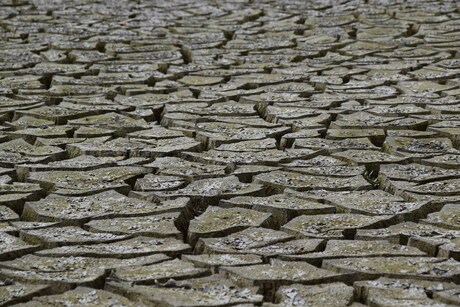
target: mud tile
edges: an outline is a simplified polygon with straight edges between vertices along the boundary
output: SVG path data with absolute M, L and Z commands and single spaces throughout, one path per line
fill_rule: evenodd
M 127 238 L 127 236 L 119 236 L 111 234 L 101 233 L 92 233 L 75 226 L 69 226 L 65 227 L 55 227 L 33 230 L 20 230 L 20 238 L 32 244 L 40 245 L 49 248 L 65 245 L 75 245 L 89 243 L 95 243 L 108 242 L 120 240 Z
M 262 264 L 263 262 L 261 257 L 257 255 L 247 255 L 243 254 L 239 255 L 235 254 L 218 254 L 214 255 L 183 255 L 182 260 L 193 263 L 197 267 L 209 269 L 214 273 L 218 272 L 219 267 L 224 266 L 242 266 L 258 264 Z
M 50 257 L 84 257 L 109 258 L 126 259 L 152 255 L 164 256 L 160 259 L 166 260 L 171 259 L 165 255 L 175 256 L 181 253 L 187 252 L 190 250 L 190 246 L 178 240 L 170 238 L 156 238 L 139 236 L 134 238 L 111 243 L 81 244 L 72 246 L 58 247 L 42 250 L 35 253 L 36 255 Z
M 281 194 L 265 197 L 260 197 L 242 196 L 220 201 L 219 206 L 230 208 L 238 207 L 271 213 L 274 225 L 278 227 L 285 224 L 293 218 L 300 215 L 310 215 L 331 213 L 335 213 L 335 208 L 332 206 L 288 196 Z
M 281 286 L 275 294 L 275 302 L 281 306 L 310 305 L 314 306 L 315 305 L 329 307 L 336 307 L 348 305 L 353 301 L 353 288 L 343 283 L 336 282 L 327 284 L 307 286 L 305 285 L 295 284 L 288 286 Z
M 30 300 L 35 296 L 46 294 L 49 292 L 49 286 L 43 285 L 32 285 L 24 284 L 7 279 L 2 278 L 0 282 L 0 303 L 5 306 L 11 305 Z
M 193 279 L 181 282 L 175 282 L 176 286 L 170 287 L 166 287 L 159 285 L 146 286 L 140 285 L 130 286 L 129 284 L 121 283 L 111 282 L 106 285 L 106 289 L 112 292 L 119 293 L 128 298 L 136 300 L 141 299 L 152 304 L 162 304 L 165 302 L 171 306 L 198 306 L 203 305 L 224 306 L 229 304 L 262 303 L 263 296 L 257 293 L 258 288 L 254 287 L 239 287 L 232 282 L 227 280 L 221 279 L 216 276 L 210 276 L 212 277 Z
M 34 306 L 41 307 L 57 305 L 82 306 L 102 306 L 107 307 L 114 304 L 125 307 L 145 306 L 139 302 L 134 302 L 124 297 L 108 291 L 79 286 L 75 289 L 58 295 L 35 297 L 31 301 L 18 305 L 20 306 L 27 307 Z
M 413 202 L 405 201 L 402 197 L 396 196 L 381 190 L 372 190 L 368 191 L 338 192 L 326 197 L 326 203 L 336 206 L 338 212 L 363 214 L 372 216 L 387 215 L 393 215 L 396 221 L 417 221 L 418 219 L 423 217 L 434 209 L 434 205 L 427 201 Z
M 427 166 L 419 164 L 413 163 L 405 165 L 392 164 L 382 165 L 380 168 L 379 175 L 382 181 L 389 180 L 401 180 L 413 182 L 418 183 L 425 183 L 433 181 L 458 178 L 460 176 L 460 172 L 457 173 L 457 169 L 447 169 L 439 167 L 433 166 Z
M 208 269 L 196 267 L 192 262 L 183 261 L 175 258 L 174 260 L 166 261 L 156 264 L 141 266 L 132 266 L 124 268 L 117 268 L 110 278 L 123 282 L 129 282 L 138 285 L 151 285 L 166 282 L 171 279 L 177 280 L 201 277 L 211 274 Z
M 0 206 L 0 222 L 4 222 L 18 220 L 19 217 L 18 214 L 13 211 L 13 210 L 6 206 Z
M 313 157 L 321 153 L 320 152 L 307 149 L 293 149 L 285 151 L 275 150 L 268 150 L 261 152 L 226 152 L 215 150 L 209 150 L 205 152 L 197 153 L 193 153 L 185 152 L 181 154 L 185 157 L 192 160 L 195 162 L 216 164 L 229 165 L 235 164 L 238 165 L 244 165 L 259 164 L 273 166 L 279 163 L 286 163 L 296 159 L 303 159 Z
M 340 177 L 332 178 L 328 178 L 320 176 L 315 176 L 307 175 L 295 172 L 281 171 L 273 171 L 275 172 L 266 173 L 255 176 L 255 182 L 263 185 L 268 189 L 279 193 L 283 192 L 287 188 L 299 191 L 317 190 L 317 189 L 333 191 L 342 191 L 351 189 L 358 190 L 369 190 L 372 186 L 360 175 L 357 176 L 341 178 Z
M 422 164 L 437 167 L 453 169 L 456 169 L 460 167 L 460 155 L 452 154 L 444 154 L 446 155 L 441 155 L 437 156 L 427 159 L 422 159 L 421 162 Z
M 448 292 L 456 289 L 456 286 L 450 283 L 442 283 L 424 280 L 406 279 L 400 280 L 383 277 L 373 281 L 368 281 L 356 282 L 354 285 L 360 300 L 368 304 L 374 304 L 382 306 L 386 306 L 390 304 L 400 304 L 406 306 L 415 304 L 424 305 L 437 305 L 442 306 L 446 306 L 436 299 L 438 296 L 447 295 Z M 428 292 L 432 292 L 433 298 L 427 295 Z
M 75 197 L 70 197 L 55 195 L 51 195 L 37 202 L 28 202 L 22 215 L 22 220 L 43 221 L 54 221 L 62 223 L 64 225 L 81 225 L 87 222 L 91 219 L 109 219 L 121 217 L 132 217 L 136 216 L 140 217 L 146 215 L 178 211 L 184 208 L 188 202 L 188 198 L 182 198 L 169 201 L 159 202 L 151 202 L 127 197 L 114 191 L 108 191 L 89 196 Z
M 69 125 L 82 126 L 86 126 L 90 125 L 97 126 L 105 128 L 114 129 L 121 135 L 131 132 L 135 131 L 149 128 L 149 125 L 143 120 L 137 120 L 130 117 L 115 113 L 107 113 L 107 114 L 91 116 L 78 119 L 70 120 L 68 121 Z
M 270 264 L 266 264 L 238 267 L 222 267 L 220 270 L 220 275 L 227 277 L 234 281 L 241 286 L 260 286 L 266 294 L 267 297 L 272 297 L 277 286 L 298 283 L 309 285 L 317 284 L 327 282 L 341 281 L 351 277 L 351 274 L 343 273 L 335 273 L 331 271 L 317 268 L 307 263 L 290 262 L 273 259 Z
M 115 163 L 120 160 L 120 157 L 96 157 L 84 155 L 82 156 L 78 156 L 74 158 L 65 160 L 55 161 L 45 164 L 38 163 L 32 164 L 20 164 L 15 167 L 17 175 L 19 179 L 23 180 L 27 177 L 30 172 L 45 171 L 59 171 L 63 170 L 74 171 L 81 170 L 83 171 L 96 169 L 100 167 L 104 167 L 115 166 Z
M 188 240 L 193 246 L 200 237 L 222 237 L 234 232 L 240 231 L 246 228 L 262 226 L 268 226 L 272 215 L 268 213 L 264 213 L 253 210 L 238 208 L 230 208 L 208 207 L 208 209 L 201 215 L 190 222 L 190 226 L 188 230 Z
M 400 244 L 407 244 L 408 239 L 411 237 L 441 237 L 456 237 L 460 236 L 460 232 L 456 230 L 451 230 L 438 227 L 433 225 L 409 222 L 393 225 L 383 229 L 378 229 L 358 230 L 355 236 L 355 239 L 366 240 L 388 240 L 388 241 Z
M 178 212 L 173 212 L 169 213 L 165 213 L 148 216 L 141 216 L 129 218 L 117 218 L 93 220 L 84 225 L 91 231 L 96 232 L 111 233 L 119 235 L 140 235 L 156 237 L 174 237 L 180 239 L 182 238 L 182 234 L 175 225 L 176 221 L 179 219 L 180 213 Z M 177 205 L 181 204 L 180 198 L 173 200 L 164 202 L 164 209 L 173 211 L 183 209 Z
M 431 213 L 424 219 L 421 220 L 421 222 L 431 224 L 439 227 L 456 230 L 460 230 L 460 207 L 455 204 L 446 204 L 439 212 Z
M 357 165 L 362 165 L 369 166 L 382 164 L 399 163 L 407 163 L 408 158 L 401 155 L 391 154 L 386 153 L 373 150 L 349 150 L 332 154 L 332 156 Z
M 22 256 L 29 253 L 33 252 L 39 249 L 39 245 L 31 245 L 16 237 L 8 234 L 4 232 L 0 232 L 0 244 L 2 252 L 0 254 L 0 258 L 2 261 L 11 259 Z
M 52 292 L 59 293 L 75 288 L 77 286 L 101 287 L 103 284 L 103 280 L 109 271 L 117 267 L 152 264 L 164 260 L 165 255 L 157 254 L 154 255 L 128 259 L 102 258 L 80 257 L 41 257 L 34 255 L 28 255 L 14 260 L 1 263 L 0 276 L 7 278 L 11 278 L 28 284 L 49 285 Z
M 144 167 L 153 169 L 158 170 L 159 174 L 182 177 L 184 178 L 197 180 L 212 177 L 218 177 L 226 175 L 226 166 L 207 164 L 192 162 L 178 158 L 174 157 L 162 157 L 160 158 L 156 158 L 154 162 L 144 165 Z
M 451 259 L 445 259 L 426 257 L 377 257 L 375 258 L 349 258 L 334 260 L 324 260 L 322 267 L 324 268 L 343 273 L 355 273 L 358 278 L 373 278 L 378 277 L 401 278 L 409 278 L 436 281 L 451 281 L 455 282 L 458 278 L 458 262 Z
M 426 138 L 417 138 L 417 139 L 398 137 L 388 137 L 385 141 L 383 145 L 383 151 L 394 154 L 411 155 L 415 155 L 422 158 L 429 158 L 435 155 L 455 153 L 459 152 L 453 148 L 452 143 L 449 138 L 440 138 L 440 137 L 428 139 Z
M 330 154 L 341 151 L 350 150 L 380 150 L 380 148 L 372 144 L 368 138 L 354 138 L 338 140 L 332 140 L 317 138 L 307 138 L 303 139 L 296 139 L 292 147 L 297 148 L 305 148 L 313 150 L 324 150 Z
M 160 199 L 167 199 L 187 196 L 199 202 L 207 202 L 208 204 L 212 204 L 220 199 L 246 195 L 260 195 L 263 191 L 263 187 L 258 184 L 253 184 L 241 183 L 236 176 L 227 176 L 225 177 L 213 178 L 194 181 L 184 188 L 179 190 L 173 191 L 153 192 L 154 196 Z
M 28 173 L 27 182 L 38 183 L 48 191 L 52 191 L 57 194 L 70 196 L 89 195 L 113 189 L 120 191 L 129 191 L 130 186 L 124 182 L 145 173 L 145 169 L 138 167 L 113 167 L 111 168 L 102 168 L 95 170 L 83 172 L 84 171 L 62 171 L 36 172 Z
M 142 178 L 136 180 L 134 187 L 135 190 L 140 191 L 155 191 L 174 190 L 178 189 L 186 185 L 186 181 L 183 178 L 175 176 L 168 176 L 148 174 Z
M 281 255 L 281 259 L 299 261 L 306 261 L 319 267 L 323 261 L 330 259 L 372 257 L 386 257 L 405 256 L 409 257 L 426 256 L 426 254 L 415 247 L 411 247 L 389 243 L 385 241 L 371 241 L 349 240 L 329 240 L 324 251 L 320 252 L 307 253 L 300 255 Z

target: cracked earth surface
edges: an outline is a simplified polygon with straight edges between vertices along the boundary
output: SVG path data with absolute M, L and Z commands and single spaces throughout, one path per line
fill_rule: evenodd
M 0 0 L 0 306 L 47 307 L 108 306 L 330 306 L 460 306 L 460 9 L 457 1 L 338 0 L 184 1 L 86 1 Z

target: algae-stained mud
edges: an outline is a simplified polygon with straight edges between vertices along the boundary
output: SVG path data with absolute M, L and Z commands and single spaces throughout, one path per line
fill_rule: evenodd
M 0 306 L 48 307 L 119 306 L 256 306 L 271 307 L 294 306 L 460 306 L 460 10 L 458 1 L 414 0 L 409 1 L 345 0 L 114 1 L 68 0 L 0 0 Z

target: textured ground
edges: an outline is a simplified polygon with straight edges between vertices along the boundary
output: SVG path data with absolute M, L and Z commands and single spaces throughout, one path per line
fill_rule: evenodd
M 319 1 L 184 1 L 90 1 L 0 0 L 0 306 L 190 306 L 459 306 L 460 298 L 460 12 L 457 1 Z

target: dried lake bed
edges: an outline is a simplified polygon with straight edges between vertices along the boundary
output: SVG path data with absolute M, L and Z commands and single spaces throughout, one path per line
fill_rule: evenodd
M 327 307 L 460 306 L 460 9 L 458 1 L 294 0 L 164 1 L 0 0 L 0 306 L 47 307 L 239 306 L 244 307 L 323 306 Z

